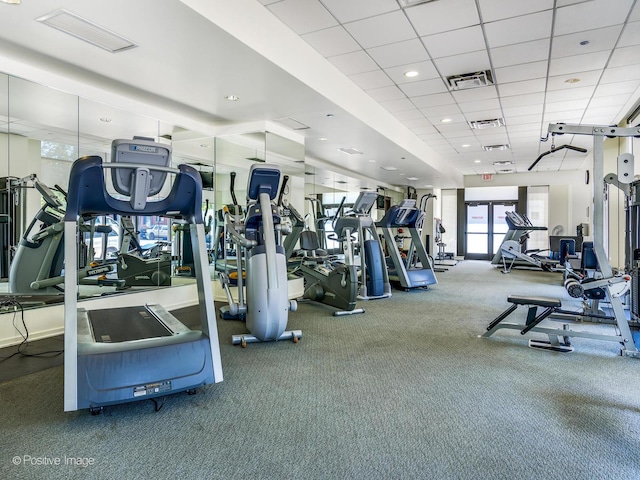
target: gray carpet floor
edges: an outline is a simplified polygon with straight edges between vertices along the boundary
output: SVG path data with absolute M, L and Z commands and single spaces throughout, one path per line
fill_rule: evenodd
M 530 349 L 518 332 L 503 330 L 488 339 L 478 338 L 489 322 L 508 306 L 508 294 L 553 296 L 570 305 L 559 274 L 518 270 L 506 275 L 485 262 L 465 261 L 438 275 L 439 283 L 426 291 L 395 291 L 392 298 L 361 303 L 366 314 L 333 318 L 331 307 L 305 302 L 290 316 L 289 327 L 303 330 L 302 341 L 252 344 L 245 349 L 231 345 L 231 334 L 245 331 L 242 322 L 218 320 L 225 382 L 200 389 L 197 395 L 178 394 L 167 397 L 160 412 L 148 401 L 108 407 L 100 416 L 90 416 L 87 411 L 63 413 L 63 367 L 58 366 L 0 383 L 0 479 L 136 478 L 249 479 L 640 479 L 640 360 L 620 356 L 618 343 L 574 339 L 575 353 L 563 354 Z M 523 318 L 527 310 L 521 308 L 513 314 Z

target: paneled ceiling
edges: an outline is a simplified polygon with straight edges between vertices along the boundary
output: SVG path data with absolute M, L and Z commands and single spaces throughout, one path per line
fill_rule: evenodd
M 618 124 L 632 111 L 640 97 L 640 8 L 637 0 L 433 0 L 412 5 L 416 0 L 167 0 L 160 3 L 153 0 L 94 2 L 79 0 L 24 0 L 20 6 L 0 4 L 0 70 L 160 119 L 165 123 L 208 133 L 212 129 L 239 123 L 269 121 L 304 137 L 309 164 L 394 185 L 447 187 L 462 186 L 462 176 L 489 173 L 524 172 L 540 153 L 550 150 L 551 142 L 541 142 L 549 123 Z M 34 20 L 59 9 L 66 10 L 134 42 L 137 47 L 113 54 Z M 565 150 L 548 156 L 536 167 L 537 171 L 582 169 L 589 154 Z M 460 83 L 468 88 L 453 88 L 446 77 L 478 74 Z M 564 138 L 562 142 L 591 149 L 589 138 Z M 240 98 L 232 103 L 223 98 L 232 93 Z M 484 128 L 470 127 L 477 120 Z M 345 148 L 363 152 L 347 154 Z

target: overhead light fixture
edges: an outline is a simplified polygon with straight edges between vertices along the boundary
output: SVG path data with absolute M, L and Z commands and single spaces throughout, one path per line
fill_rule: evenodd
M 395 167 L 389 166 L 385 166 L 380 168 L 386 171 L 395 171 L 399 170 Z
M 500 127 L 505 125 L 504 118 L 497 118 L 495 119 L 480 120 L 468 121 L 470 128 L 475 129 L 480 129 Z
M 482 149 L 486 151 L 502 151 L 507 150 L 511 147 L 510 146 L 509 144 L 500 144 L 496 145 L 490 145 L 482 146 Z
M 369 162 L 372 163 L 376 163 L 376 160 L 374 159 L 370 159 Z
M 441 123 L 448 123 L 452 122 L 452 119 L 450 118 L 443 118 L 442 120 L 441 118 Z
M 420 73 L 414 70 L 411 70 L 404 73 L 404 76 L 410 78 L 417 77 L 419 74 Z
M 581 79 L 577 78 L 570 78 L 564 81 L 566 82 L 564 83 L 573 84 L 577 83 L 581 81 Z
M 328 138 L 324 137 L 321 137 L 317 139 L 320 141 L 328 141 Z
M 302 130 L 309 129 L 309 126 L 293 118 L 289 117 L 280 118 L 275 120 L 275 122 L 279 123 L 285 126 L 294 130 Z
M 113 120 L 112 119 L 107 117 L 104 117 L 100 118 L 100 121 L 105 123 L 109 123 Z
M 0 0 L 0 2 L 7 4 L 16 5 L 22 4 L 21 3 L 22 0 Z
M 471 146 L 468 144 L 463 144 L 462 143 L 461 148 L 468 148 Z
M 355 148 L 351 147 L 348 147 L 344 148 L 338 148 L 338 150 L 348 155 L 359 155 L 364 153 L 360 151 Z
M 484 86 L 493 85 L 494 81 L 490 70 L 486 70 L 482 71 L 456 75 L 448 76 L 447 81 L 451 90 L 461 90 L 475 88 Z
M 229 95 L 225 96 L 225 99 L 229 101 L 238 101 L 239 99 L 239 97 L 235 95 Z
M 63 9 L 60 9 L 36 19 L 37 21 L 112 53 L 116 53 L 136 47 L 138 46 L 133 42 L 90 21 L 68 11 Z
M 420 179 L 416 177 L 415 177 L 406 177 L 406 179 L 412 181 L 416 181 Z
M 479 164 L 477 163 L 481 163 L 481 160 L 477 159 L 473 161 L 475 162 L 473 163 Z

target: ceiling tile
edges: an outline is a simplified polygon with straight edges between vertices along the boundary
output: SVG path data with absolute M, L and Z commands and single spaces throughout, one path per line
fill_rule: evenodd
M 622 94 L 622 95 L 601 96 L 597 98 L 593 98 L 589 103 L 589 108 L 596 108 L 608 106 L 616 106 L 623 107 L 629 99 L 629 95 Z
M 402 121 L 407 120 L 411 120 L 415 119 L 424 118 L 424 115 L 416 108 L 412 108 L 414 109 L 400 111 L 396 112 L 393 112 L 393 116 Z M 367 92 L 371 94 L 371 91 Z M 387 87 L 390 88 L 392 87 Z
M 455 99 L 459 103 L 469 102 L 490 99 L 494 98 L 498 98 L 498 94 L 495 86 L 490 85 L 488 86 L 480 87 L 462 90 L 452 91 L 451 94 Z
M 631 47 L 618 48 L 614 51 L 608 64 L 608 68 L 615 67 L 630 65 L 640 63 L 640 49 L 636 46 L 629 46 Z
M 459 103 L 458 105 L 461 111 L 466 115 L 470 113 L 488 110 L 500 109 L 500 103 L 498 99 L 486 99 L 488 100 L 483 100 L 472 102 Z
M 437 130 L 431 125 L 427 126 L 417 127 L 412 127 L 411 130 L 414 134 L 418 135 L 431 134 L 438 134 Z
M 410 83 L 427 79 L 438 78 L 439 74 L 430 60 L 425 62 L 421 62 L 383 69 L 396 84 Z M 407 71 L 416 71 L 419 75 L 411 78 L 404 76 Z
M 538 0 L 534 1 L 528 0 L 511 0 L 507 2 L 503 0 L 479 0 L 480 10 L 484 22 L 489 22 L 532 13 L 553 8 L 554 0 Z
M 629 94 L 635 92 L 640 84 L 640 80 L 637 79 L 628 81 L 611 83 L 599 85 L 595 90 L 594 97 L 607 96 L 625 93 Z
M 600 70 L 606 66 L 610 51 L 601 51 L 588 54 L 552 59 L 551 58 L 549 69 L 549 76 L 568 75 L 577 72 L 595 70 Z
M 541 12 L 489 23 L 485 24 L 485 30 L 489 47 L 493 48 L 518 43 L 547 38 L 551 36 L 552 22 L 552 11 Z
M 541 104 L 545 101 L 545 96 L 543 92 L 539 92 L 537 93 L 525 94 L 507 97 L 502 98 L 501 102 L 503 107 L 506 108 L 521 106 L 526 105 L 532 105 Z
M 534 62 L 526 64 L 504 67 L 495 69 L 495 79 L 499 84 L 516 82 L 545 77 L 547 72 L 547 61 L 541 62 Z
M 640 20 L 632 23 L 628 23 L 623 32 L 618 43 L 618 47 L 622 47 L 640 44 Z M 640 12 L 640 8 L 636 7 L 635 11 Z
M 416 37 L 414 30 L 412 29 L 405 16 L 400 10 L 343 25 L 347 30 L 364 49 L 408 40 Z
M 339 24 L 335 19 L 318 0 L 285 0 L 269 5 L 267 8 L 292 30 L 298 34 L 303 34 L 337 25 Z
M 457 105 L 452 104 L 450 105 L 445 105 L 437 106 L 421 109 L 422 113 L 429 118 L 435 118 L 438 124 L 444 118 L 448 118 L 452 119 L 455 117 L 461 117 L 461 112 Z
M 388 86 L 394 85 L 393 83 L 385 73 L 381 70 L 374 71 L 352 75 L 349 77 L 352 80 L 364 90 L 366 90 Z
M 302 35 L 302 38 L 306 41 L 324 57 L 329 57 L 351 52 L 357 51 L 361 49 L 357 42 L 354 40 L 342 26 L 336 26 Z
M 623 67 L 607 68 L 602 76 L 601 81 L 602 84 L 613 83 L 619 82 L 621 79 L 632 78 L 640 78 L 640 64 L 631 65 Z
M 432 124 L 427 119 L 423 117 L 424 118 L 402 120 L 404 121 L 401 122 L 407 126 L 407 127 L 411 129 L 416 128 L 425 128 L 423 127 L 433 128 Z M 425 131 L 424 133 L 429 133 Z
M 523 131 L 534 131 L 540 129 L 540 122 L 536 122 L 532 123 L 526 123 L 515 125 L 508 125 L 507 130 L 509 134 Z
M 538 40 L 500 47 L 491 49 L 491 58 L 493 66 L 497 68 L 520 64 L 547 60 L 549 54 L 550 44 L 550 39 Z
M 554 90 L 578 88 L 586 86 L 597 85 L 601 72 L 599 71 L 593 71 L 587 72 L 583 71 L 581 72 L 576 72 L 571 75 L 552 76 L 548 78 L 547 86 L 547 90 Z M 581 80 L 576 83 L 567 83 L 569 77 L 577 78 Z
M 632 2 L 628 0 L 595 0 L 565 7 L 557 8 L 554 30 L 555 35 L 560 35 L 599 28 L 613 25 L 622 24 L 629 13 Z
M 484 110 L 480 110 L 472 112 L 465 113 L 465 117 L 467 121 L 472 121 L 502 118 L 503 114 L 501 108 L 494 108 L 496 109 Z
M 448 141 L 442 137 L 443 136 L 439 133 L 435 133 L 431 134 L 421 134 L 418 136 L 428 144 L 431 145 L 437 145 L 448 144 Z
M 586 107 L 589 101 L 588 99 L 579 99 L 581 100 L 576 100 L 556 102 L 548 102 L 545 106 L 545 113 L 552 113 L 562 111 L 567 111 L 583 109 Z
M 506 119 L 506 123 L 507 129 L 514 125 L 518 125 L 536 123 L 542 123 L 542 113 L 539 114 L 527 114 L 519 116 L 520 115 L 514 115 L 510 116 Z
M 390 112 L 396 112 L 414 109 L 416 107 L 407 99 L 399 99 L 397 100 L 385 101 L 379 102 L 383 107 Z
M 533 105 L 515 107 L 507 108 L 503 108 L 504 115 L 507 119 L 512 116 L 519 116 L 528 115 L 541 114 L 543 110 L 543 104 Z M 508 120 L 506 124 L 509 124 Z
M 544 92 L 546 85 L 546 80 L 543 78 L 537 78 L 537 79 L 508 83 L 501 83 L 499 86 L 500 93 L 502 97 L 539 92 Z
M 591 30 L 567 35 L 555 36 L 553 41 L 551 58 L 557 58 L 584 54 L 613 49 L 622 29 L 622 25 Z M 581 45 L 580 42 L 588 41 L 588 45 Z
M 593 95 L 595 90 L 595 86 L 584 86 L 582 87 L 575 87 L 570 89 L 564 88 L 566 89 L 558 90 L 548 91 L 546 95 L 546 102 L 556 102 L 570 100 L 586 99 L 590 99 Z
M 405 94 L 395 85 L 374 89 L 370 89 L 366 91 L 373 98 L 379 102 L 384 101 L 404 99 L 406 98 Z
M 412 97 L 411 100 L 417 108 L 423 108 L 456 103 L 450 93 L 439 93 L 430 95 L 416 96 Z
M 405 93 L 408 97 L 414 97 L 446 92 L 448 91 L 442 79 L 439 78 L 433 79 L 399 85 L 399 86 Z
M 325 6 L 341 23 L 344 23 L 366 18 L 400 9 L 395 0 L 351 0 L 347 1 L 341 0 L 321 0 Z
M 386 68 L 405 65 L 422 62 L 430 60 L 428 55 L 423 45 L 419 39 L 415 38 L 407 41 L 366 49 L 370 55 L 378 64 L 381 68 Z
M 452 31 L 421 37 L 430 55 L 434 58 L 444 57 L 466 53 L 477 50 L 485 50 L 486 48 L 482 29 L 479 25 Z
M 470 53 L 448 57 L 439 58 L 434 60 L 435 65 L 443 76 L 447 76 L 475 72 L 490 69 L 490 63 L 488 55 L 486 51 L 479 51 Z
M 419 35 L 419 37 L 480 24 L 478 14 L 474 0 L 449 0 L 446 2 L 437 1 L 415 6 L 407 9 L 405 11 L 409 19 Z
M 362 50 L 329 58 L 327 59 L 338 68 L 347 76 L 372 71 L 380 71 L 376 63 L 371 59 L 367 53 Z

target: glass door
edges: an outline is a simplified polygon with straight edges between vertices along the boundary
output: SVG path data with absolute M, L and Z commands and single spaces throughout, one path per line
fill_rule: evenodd
M 505 219 L 507 211 L 515 211 L 515 202 L 498 202 L 466 202 L 466 239 L 465 258 L 469 259 L 486 260 L 491 260 L 499 248 L 508 230 L 508 226 Z
M 466 203 L 466 239 L 465 258 L 470 259 L 487 259 L 489 255 L 489 204 L 485 203 Z

